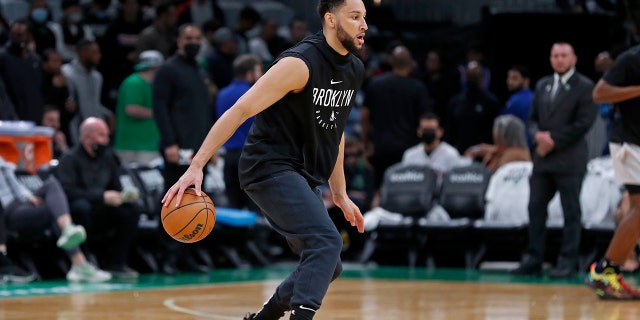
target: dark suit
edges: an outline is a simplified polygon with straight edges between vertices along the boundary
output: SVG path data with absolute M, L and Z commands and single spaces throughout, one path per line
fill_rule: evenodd
M 598 108 L 592 99 L 593 81 L 576 71 L 564 84 L 560 84 L 556 95 L 552 98 L 553 76 L 544 77 L 537 83 L 528 124 L 529 131 L 533 138 L 538 131 L 549 131 L 554 144 L 553 150 L 543 157 L 534 152 L 533 161 L 534 166 L 530 182 L 529 219 L 530 217 L 528 255 L 531 263 L 538 264 L 543 263 L 548 204 L 556 192 L 560 193 L 564 219 L 563 242 L 556 268 L 573 269 L 577 268 L 581 228 L 580 191 L 588 160 L 588 150 L 585 136 L 595 119 Z

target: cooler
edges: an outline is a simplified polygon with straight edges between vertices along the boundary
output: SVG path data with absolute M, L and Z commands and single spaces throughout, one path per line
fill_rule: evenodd
M 55 130 L 51 128 L 36 126 L 33 122 L 23 121 L 0 121 L 0 155 L 6 161 L 16 164 L 18 170 L 26 171 L 34 174 L 40 166 L 49 163 L 52 158 L 53 152 L 52 141 Z

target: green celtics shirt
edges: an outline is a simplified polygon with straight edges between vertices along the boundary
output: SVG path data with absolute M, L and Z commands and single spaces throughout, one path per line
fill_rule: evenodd
M 136 73 L 134 73 L 125 79 L 119 89 L 117 103 L 116 115 L 115 150 L 143 151 L 158 151 L 159 135 L 156 123 L 153 117 L 145 119 L 135 118 L 127 114 L 125 109 L 127 105 L 136 105 L 152 109 L 152 85 L 146 81 Z

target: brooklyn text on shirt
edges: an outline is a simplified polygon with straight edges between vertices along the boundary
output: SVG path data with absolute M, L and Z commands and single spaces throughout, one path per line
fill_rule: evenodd
M 319 88 L 313 88 L 312 95 L 313 93 L 313 101 L 317 122 L 323 129 L 332 129 L 336 128 L 335 121 L 340 112 L 339 108 L 349 106 L 354 96 L 355 90 L 351 89 L 343 90 L 339 90 Z

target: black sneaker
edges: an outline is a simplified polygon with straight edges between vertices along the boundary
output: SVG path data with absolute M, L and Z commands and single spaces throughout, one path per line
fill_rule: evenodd
M 256 314 L 254 313 L 247 313 L 243 319 L 244 320 L 252 320 L 254 319 Z
M 16 265 L 7 257 L 1 254 L 0 255 L 0 283 L 28 283 L 33 281 L 36 279 L 36 275 L 24 270 L 20 268 Z

